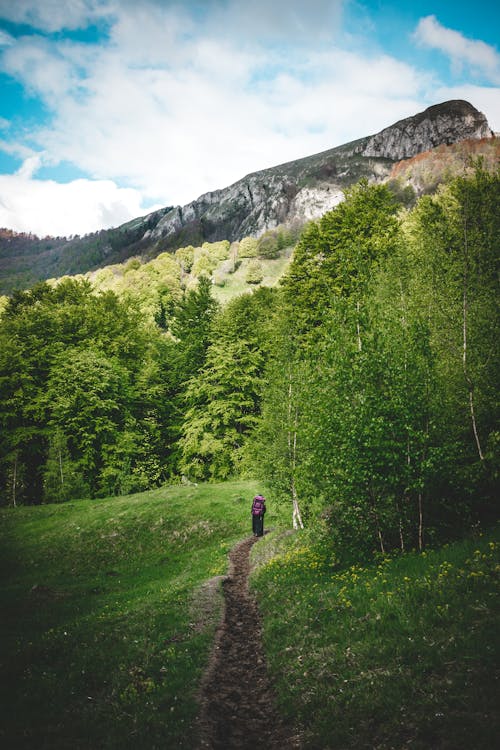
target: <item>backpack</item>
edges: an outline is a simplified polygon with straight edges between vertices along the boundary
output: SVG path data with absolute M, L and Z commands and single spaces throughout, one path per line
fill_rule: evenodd
M 265 508 L 265 504 L 263 496 L 256 496 L 253 501 L 252 510 L 252 515 L 262 515 Z

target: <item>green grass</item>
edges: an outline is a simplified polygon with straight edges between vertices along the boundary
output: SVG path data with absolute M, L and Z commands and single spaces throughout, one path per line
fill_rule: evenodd
M 289 248 L 276 259 L 258 259 L 263 269 L 263 279 L 261 283 L 257 285 L 248 284 L 245 279 L 247 271 L 248 265 L 250 259 L 244 259 L 238 269 L 232 274 L 226 274 L 223 276 L 224 282 L 223 286 L 213 285 L 213 292 L 214 296 L 220 303 L 224 304 L 236 296 L 253 291 L 254 287 L 265 286 L 271 287 L 276 286 L 291 261 L 292 248 Z
M 168 487 L 134 496 L 28 508 L 11 508 L 0 511 L 2 591 L 0 640 L 2 681 L 0 743 L 10 750 L 86 750 L 124 748 L 186 750 L 195 746 L 196 695 L 221 613 L 222 596 L 216 584 L 227 569 L 227 551 L 250 532 L 249 504 L 253 493 L 264 488 L 254 481 L 183 487 Z M 264 618 L 265 646 L 285 717 L 303 729 L 304 749 L 381 750 L 486 750 L 495 747 L 500 727 L 498 705 L 499 618 L 498 591 L 500 541 L 498 532 L 424 553 L 382 558 L 369 565 L 340 570 L 328 544 L 312 531 L 285 534 L 290 509 L 275 507 L 270 497 L 266 522 L 276 529 L 251 550 L 255 569 L 251 578 Z
M 498 582 L 500 569 L 498 532 L 424 553 L 384 558 L 370 566 L 338 570 L 327 546 L 305 531 L 291 536 L 270 535 L 251 553 L 257 568 L 251 579 L 264 616 L 266 649 L 284 714 L 304 727 L 304 748 L 354 750 L 410 748 L 417 750 L 485 750 L 496 747 L 500 730 L 499 710 L 500 644 Z
M 3 747 L 60 750 L 68 748 L 192 748 L 197 692 L 223 605 L 219 586 L 204 587 L 202 583 L 226 573 L 228 551 L 238 540 L 250 534 L 250 504 L 252 495 L 263 486 L 248 481 L 185 487 L 175 486 L 127 497 L 27 508 L 11 508 L 0 511 L 1 528 L 2 612 L 0 636 L 2 678 L 0 741 Z M 268 516 L 270 524 L 282 522 L 271 501 Z

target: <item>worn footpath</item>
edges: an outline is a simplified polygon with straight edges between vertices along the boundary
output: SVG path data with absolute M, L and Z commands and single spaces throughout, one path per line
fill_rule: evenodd
M 225 614 L 216 638 L 211 663 L 201 689 L 200 738 L 200 750 L 270 750 L 300 748 L 299 738 L 284 723 L 276 708 L 275 697 L 267 672 L 266 663 L 261 643 L 261 621 L 255 601 L 248 590 L 249 552 L 256 539 L 252 537 L 239 543 L 230 553 L 230 572 L 223 582 L 225 602 Z

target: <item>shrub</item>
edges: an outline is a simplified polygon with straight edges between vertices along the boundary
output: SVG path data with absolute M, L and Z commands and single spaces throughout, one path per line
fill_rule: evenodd
M 245 279 L 248 284 L 258 284 L 262 282 L 264 276 L 262 267 L 261 263 L 257 260 L 251 260 L 247 268 Z
M 245 237 L 240 241 L 238 250 L 238 254 L 240 258 L 252 258 L 257 257 L 258 251 L 258 242 L 256 238 L 250 237 Z

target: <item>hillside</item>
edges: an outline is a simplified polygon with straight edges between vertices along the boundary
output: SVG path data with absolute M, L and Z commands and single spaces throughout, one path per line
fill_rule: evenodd
M 321 528 L 292 534 L 288 529 L 291 510 L 268 495 L 267 536 L 255 544 L 250 534 L 249 501 L 261 484 L 250 481 L 194 486 L 172 486 L 133 496 L 0 511 L 1 529 L 2 612 L 0 650 L 2 718 L 0 740 L 8 750 L 65 750 L 69 748 L 133 749 L 254 748 L 256 727 L 267 748 L 300 747 L 304 749 L 413 747 L 422 750 L 492 750 L 499 729 L 496 684 L 498 661 L 498 533 L 487 533 L 422 554 L 388 555 L 362 565 L 342 567 Z M 259 610 L 247 593 L 248 553 L 252 544 L 250 582 Z M 247 701 L 266 702 L 255 719 Z M 223 628 L 214 642 L 216 628 L 223 618 L 223 594 L 227 603 Z M 222 655 L 206 673 L 210 652 Z M 269 706 L 269 691 L 277 691 L 277 703 Z M 251 698 L 250 679 L 259 695 Z M 264 634 L 261 647 L 260 615 Z
M 489 149 L 485 143 L 493 136 L 485 117 L 466 101 L 450 101 L 429 108 L 423 112 L 394 124 L 378 133 L 320 153 L 248 175 L 231 186 L 205 194 L 185 206 L 168 207 L 144 217 L 138 218 L 120 227 L 77 238 L 39 238 L 3 231 L 0 237 L 0 293 L 7 293 L 16 288 L 26 288 L 37 280 L 83 273 L 139 256 L 149 259 L 166 250 L 172 251 L 180 247 L 224 240 L 237 241 L 247 236 L 257 237 L 280 225 L 301 225 L 309 219 L 319 217 L 342 200 L 344 190 L 363 177 L 374 183 L 387 181 L 400 162 L 442 146 L 452 146 L 465 140 L 479 143 L 469 149 L 477 154 Z M 410 180 L 407 184 L 415 188 L 418 194 L 429 187 Z M 440 172 L 429 182 L 433 186 L 443 177 Z
M 94 502 L 85 500 L 64 505 L 1 510 L 1 590 L 2 606 L 0 672 L 2 714 L 0 742 L 7 749 L 63 750 L 70 747 L 114 749 L 168 747 L 192 750 L 195 727 L 197 689 L 207 661 L 221 610 L 220 579 L 227 571 L 227 553 L 234 544 L 248 533 L 249 505 L 260 484 L 248 481 L 206 486 L 165 487 L 149 493 Z M 270 523 L 283 525 L 282 515 L 270 507 Z

